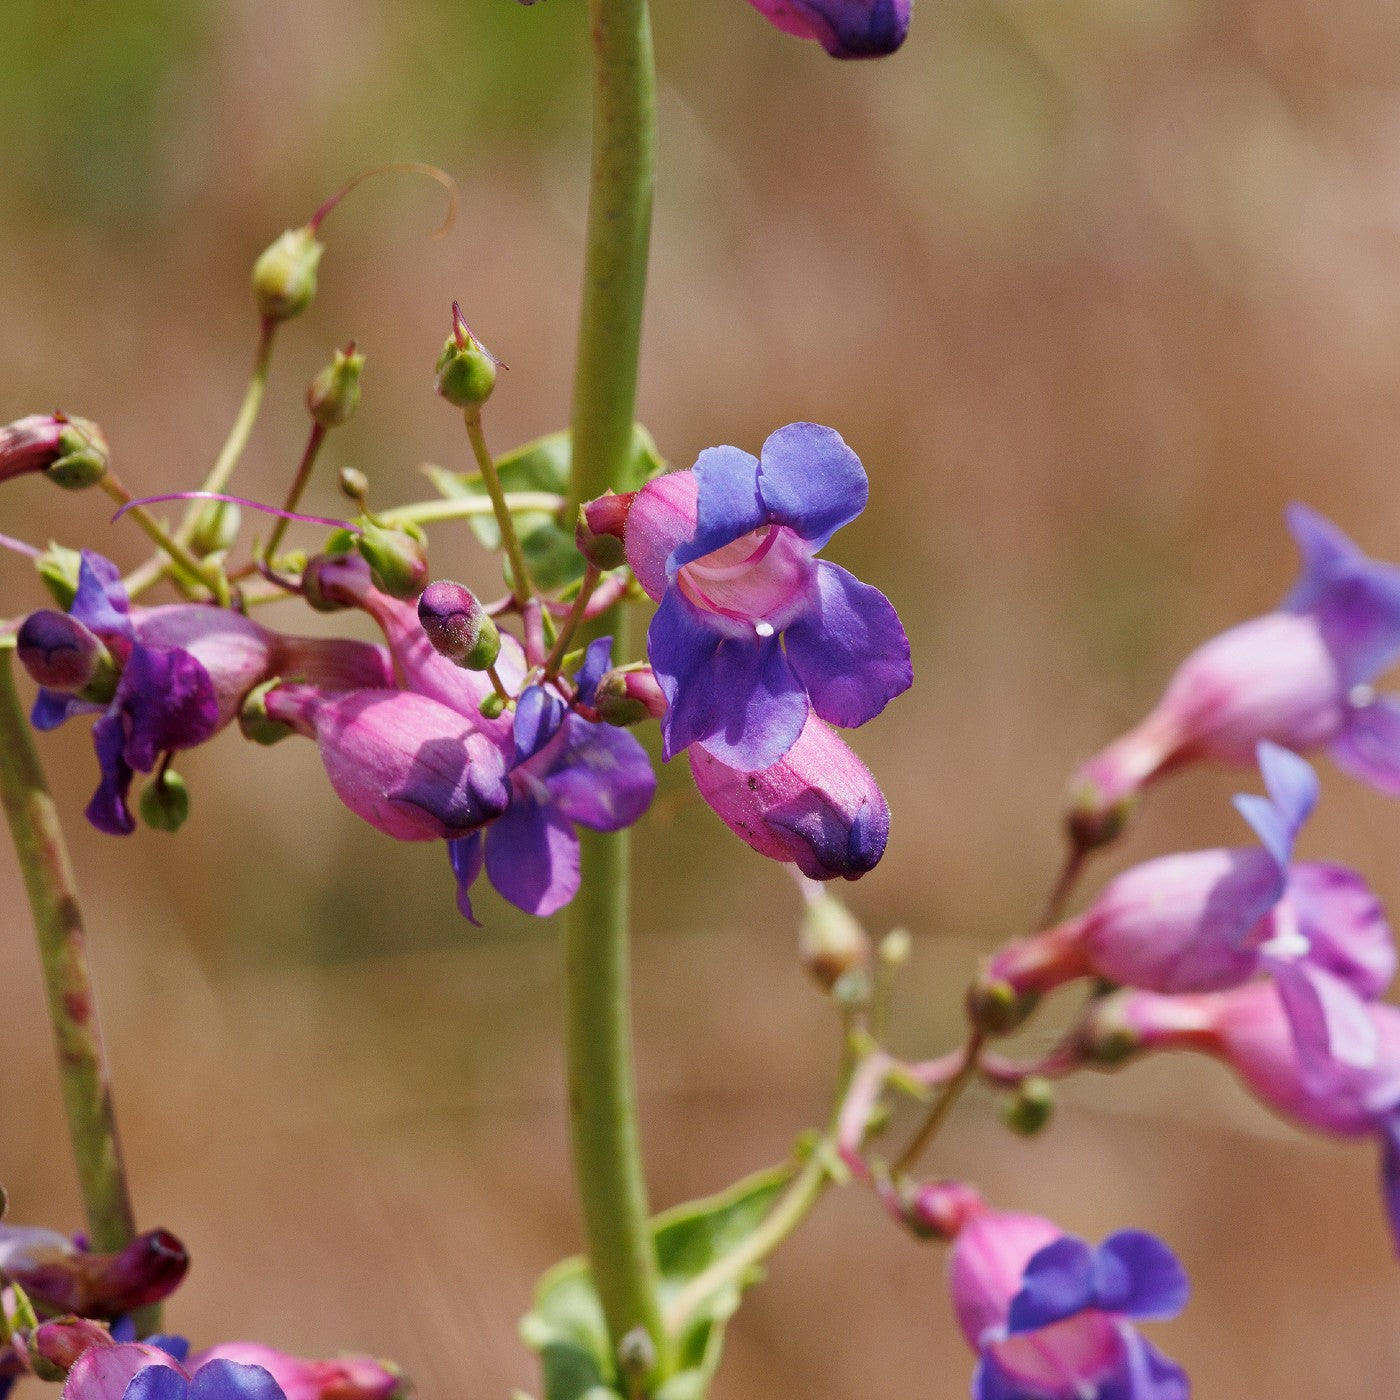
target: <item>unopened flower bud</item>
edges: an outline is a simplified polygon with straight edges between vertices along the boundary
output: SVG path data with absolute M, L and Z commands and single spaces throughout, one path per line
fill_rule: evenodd
M 98 701 L 111 700 L 118 678 L 112 658 L 99 638 L 77 619 L 65 613 L 44 609 L 31 614 L 22 623 L 16 639 L 16 649 L 20 662 L 34 681 L 45 688 L 71 694 L 87 692 L 85 697 Z
M 235 502 L 229 501 L 205 502 L 197 515 L 190 540 L 191 546 L 195 553 L 202 556 L 224 552 L 231 548 L 237 537 L 241 522 L 241 509 Z
M 650 718 L 659 719 L 666 709 L 665 697 L 650 667 L 637 669 L 617 668 L 608 672 L 598 681 L 593 704 L 601 720 L 621 728 Z
M 365 356 L 357 352 L 353 340 L 344 351 L 336 350 L 331 364 L 322 369 L 311 382 L 307 394 L 307 405 L 313 419 L 325 429 L 343 425 L 354 415 L 360 400 L 360 382 Z
M 1123 1064 L 1144 1047 L 1143 1037 L 1126 1014 L 1133 998 L 1140 994 L 1120 993 L 1097 1001 L 1083 1019 L 1077 1038 L 1077 1048 L 1082 1057 L 1106 1068 L 1113 1068 Z
M 246 739 L 263 746 L 271 746 L 296 732 L 290 724 L 273 718 L 268 714 L 267 697 L 282 682 L 275 678 L 258 686 L 246 697 L 239 712 L 238 721 L 240 729 Z
M 970 987 L 967 998 L 967 1010 L 972 1023 L 988 1036 L 1000 1036 L 1010 1034 L 1023 1022 L 1035 1005 L 1037 998 L 1035 994 L 1021 995 L 1007 981 L 983 975 Z
M 35 561 L 35 566 L 42 582 L 59 607 L 66 610 L 71 606 L 76 595 L 82 558 L 81 552 L 51 542 L 49 546 Z
M 388 528 L 369 521 L 355 538 L 355 547 L 370 566 L 371 575 L 376 586 L 393 597 L 401 599 L 415 599 L 428 583 L 429 567 L 422 532 L 409 524 L 401 528 Z
M 1038 1076 L 1029 1076 L 1001 1101 L 1000 1112 L 1003 1123 L 1013 1132 L 1026 1137 L 1034 1136 L 1044 1129 L 1052 1116 L 1054 1104 L 1054 1089 L 1050 1081 Z
M 493 691 L 482 699 L 478 708 L 483 718 L 494 720 L 499 718 L 504 712 L 506 702 L 499 693 Z
M 912 951 L 912 940 L 908 930 L 901 928 L 893 930 L 881 939 L 878 945 L 878 955 L 882 964 L 891 969 L 898 968 L 908 961 Z
M 29 1335 L 27 1346 L 28 1357 L 36 1375 L 50 1381 L 62 1380 L 81 1354 L 93 1346 L 109 1347 L 115 1344 L 108 1327 L 103 1323 L 90 1319 L 70 1315 L 44 1322 Z
M 175 1290 L 189 1268 L 189 1256 L 180 1241 L 166 1230 L 145 1231 L 118 1253 L 104 1254 L 57 1250 L 31 1251 L 32 1257 L 11 1259 L 6 1266 L 6 1278 L 19 1285 L 42 1307 L 55 1312 L 72 1312 L 87 1316 L 115 1317 L 163 1299 Z
M 424 589 L 418 601 L 418 617 L 424 631 L 435 651 L 464 669 L 482 671 L 493 665 L 499 655 L 501 643 L 498 630 L 474 594 L 463 585 L 449 580 L 438 580 Z
M 358 606 L 373 585 L 369 564 L 358 553 L 351 551 L 344 553 L 322 553 L 309 558 L 302 574 L 303 594 L 309 606 L 319 612 L 331 612 Z
M 55 413 L 30 415 L 0 428 L 0 481 L 32 472 L 43 472 L 57 484 L 68 489 L 79 489 L 96 483 L 106 473 L 109 456 L 106 440 L 98 426 L 88 420 Z
M 363 506 L 368 497 L 370 487 L 368 479 L 364 472 L 356 468 L 347 466 L 340 469 L 338 475 L 338 489 L 347 498 Z
M 636 493 L 617 494 L 610 493 L 581 505 L 575 532 L 575 542 L 580 553 L 595 567 L 604 571 L 619 567 L 625 560 L 624 530 L 628 511 Z
M 916 1234 L 924 1238 L 950 1240 L 956 1237 L 970 1218 L 986 1209 L 985 1200 L 974 1187 L 958 1181 L 922 1182 L 903 1194 L 901 1216 Z
M 463 408 L 479 406 L 489 398 L 494 388 L 497 376 L 497 365 L 493 357 L 472 340 L 461 346 L 454 337 L 449 336 L 436 365 L 436 391 L 448 402 Z
M 68 418 L 59 432 L 58 455 L 45 467 L 45 473 L 52 482 L 66 489 L 82 489 L 97 483 L 107 474 L 109 459 L 109 450 L 104 436 L 96 424 L 82 418 Z
M 269 322 L 279 322 L 292 318 L 306 309 L 316 294 L 318 267 L 324 248 L 309 225 L 282 233 L 256 260 L 252 274 L 252 285 L 255 302 L 261 315 Z
M 187 783 L 178 773 L 168 769 L 142 791 L 139 807 L 143 821 L 153 829 L 174 833 L 181 828 L 189 815 L 190 801 Z
M 1106 798 L 1092 778 L 1079 777 L 1072 788 L 1065 818 L 1065 829 L 1076 850 L 1087 852 L 1113 843 L 1124 831 L 1137 805 L 1137 794 L 1133 793 L 1110 799 Z
M 866 970 L 870 959 L 869 939 L 859 923 L 846 907 L 834 898 L 819 894 L 808 903 L 800 926 L 799 951 L 804 967 L 820 986 L 831 991 L 846 974 Z

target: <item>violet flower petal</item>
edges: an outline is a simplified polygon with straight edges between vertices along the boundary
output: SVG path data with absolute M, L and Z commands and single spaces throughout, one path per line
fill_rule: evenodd
M 1094 1306 L 1101 1310 L 1136 1319 L 1166 1319 L 1176 1316 L 1186 1304 L 1190 1289 L 1189 1279 L 1173 1252 L 1155 1236 L 1145 1231 L 1125 1230 L 1109 1235 L 1094 1253 Z
M 39 688 L 29 719 L 36 730 L 44 732 L 57 728 L 70 718 L 83 713 L 101 713 L 105 707 L 99 704 L 83 700 L 76 696 Z
M 189 1385 L 188 1400 L 287 1400 L 286 1394 L 271 1373 L 262 1366 L 243 1364 L 223 1359 L 216 1359 L 201 1366 Z
M 1007 1324 L 1009 1336 L 1030 1332 L 1075 1315 L 1091 1305 L 1094 1297 L 1094 1253 L 1085 1241 L 1071 1236 L 1063 1236 L 1036 1251 L 1025 1267 L 1021 1288 L 1011 1301 Z
M 484 861 L 484 838 L 479 831 L 468 836 L 448 840 L 447 847 L 449 859 L 455 878 L 457 891 L 456 898 L 458 910 L 474 926 L 480 927 L 480 921 L 475 917 L 470 895 L 470 889 L 482 870 Z
M 537 754 L 554 736 L 564 719 L 565 705 L 558 695 L 540 686 L 530 686 L 521 695 L 517 705 L 514 722 L 514 755 L 511 766 L 518 767 Z
M 908 31 L 911 7 L 910 0 L 750 0 L 781 31 L 798 37 L 818 40 L 832 57 L 847 59 L 880 57 L 893 52 L 901 45 Z
M 735 447 L 720 446 L 702 450 L 692 470 L 698 487 L 696 531 L 691 539 L 674 550 L 667 566 L 670 575 L 683 565 L 722 548 L 766 523 L 770 515 L 759 493 L 759 460 Z
M 1384 693 L 1366 703 L 1349 706 L 1343 731 L 1329 748 L 1329 753 L 1338 766 L 1390 796 L 1400 796 L 1400 696 Z
M 183 1373 L 170 1357 L 155 1347 L 138 1343 L 130 1343 L 109 1347 L 91 1347 L 81 1353 L 71 1369 L 62 1391 L 62 1400 L 122 1400 L 134 1378 L 149 1369 L 165 1370 L 183 1382 Z
M 868 501 L 868 477 L 858 457 L 834 429 L 806 421 L 781 427 L 769 436 L 762 447 L 758 477 L 758 491 L 769 518 L 778 524 L 790 526 L 817 552 L 840 527 L 860 516 Z
M 1382 1158 L 1382 1196 L 1395 1251 L 1400 1255 L 1400 1110 L 1389 1113 L 1381 1122 Z
M 112 561 L 94 552 L 85 550 L 81 552 L 77 588 L 68 612 L 101 637 L 119 636 L 130 638 L 133 634 L 129 611 L 129 601 L 121 580 L 120 570 Z
M 1400 655 L 1400 568 L 1369 559 L 1338 527 L 1308 508 L 1296 502 L 1288 508 L 1288 524 L 1304 556 L 1304 574 L 1283 603 L 1284 610 L 1313 613 L 1318 617 L 1325 637 L 1348 684 L 1366 683 Z
M 1264 740 L 1258 746 L 1257 755 L 1260 768 L 1269 796 L 1265 798 L 1254 794 L 1239 794 L 1234 799 L 1235 807 L 1255 831 L 1282 873 L 1287 869 L 1297 835 L 1316 804 L 1319 792 L 1318 780 L 1310 765 L 1296 753 Z
M 1393 934 L 1377 895 L 1357 872 L 1337 865 L 1309 862 L 1293 866 L 1289 872 L 1285 895 L 1278 908 L 1296 921 L 1297 930 L 1309 945 L 1307 960 L 1339 977 L 1367 1001 L 1380 998 L 1397 972 L 1397 953 Z
M 572 899 L 579 885 L 579 840 L 568 817 L 549 803 L 540 803 L 518 793 L 504 815 L 487 830 L 485 842 L 485 864 L 491 883 L 504 898 L 528 913 L 542 917 L 555 913 Z
M 788 627 L 784 635 L 789 664 L 807 691 L 815 714 L 835 726 L 851 728 L 864 724 L 913 683 L 909 642 L 892 603 L 877 589 L 862 582 L 840 566 L 818 560 L 816 572 L 817 598 L 815 607 Z
M 1100 1383 L 1096 1400 L 1190 1400 L 1190 1383 L 1185 1371 L 1132 1329 L 1126 1326 L 1122 1329 L 1126 1360 L 1118 1375 Z
M 127 739 L 124 718 L 118 709 L 112 708 L 93 727 L 92 736 L 101 775 L 99 784 L 85 811 L 85 816 L 96 829 L 110 835 L 126 835 L 135 830 L 135 821 L 130 811 L 127 800 L 134 772 L 123 756 Z
M 139 1372 L 128 1384 L 123 1395 L 123 1400 L 187 1400 L 190 1389 L 189 1382 L 181 1372 L 166 1367 L 151 1366 Z
M 1364 1001 L 1344 982 L 1323 969 L 1305 962 L 1268 960 L 1293 1032 L 1304 1082 L 1313 1092 L 1325 1094 L 1333 1089 L 1338 1073 L 1375 1066 L 1379 1051 L 1379 1034 Z
M 1032 1394 L 1004 1374 L 993 1358 L 984 1355 L 979 1361 L 973 1376 L 971 1394 L 973 1400 L 1037 1400 Z
M 595 700 L 597 684 L 612 666 L 612 636 L 602 636 L 589 643 L 582 663 L 575 677 L 578 701 L 582 704 L 592 706 Z
M 767 768 L 782 758 L 799 736 L 809 711 L 809 699 L 787 662 L 777 637 L 750 640 L 721 637 L 705 626 L 696 609 L 675 590 L 668 591 L 648 631 L 648 654 L 669 706 L 662 720 L 664 756 L 668 759 L 697 741 L 731 767 L 752 771 Z
M 163 751 L 194 747 L 210 737 L 219 726 L 218 700 L 209 673 L 189 652 L 176 648 L 158 648 L 137 644 L 132 648 L 113 703 L 129 716 L 129 730 L 123 758 L 137 771 L 151 771 Z
M 561 741 L 549 754 L 549 770 L 542 776 L 553 804 L 570 820 L 598 831 L 617 831 L 635 823 L 648 809 L 656 788 L 656 776 L 645 750 L 632 734 L 609 725 L 590 722 L 573 713 L 565 719 Z

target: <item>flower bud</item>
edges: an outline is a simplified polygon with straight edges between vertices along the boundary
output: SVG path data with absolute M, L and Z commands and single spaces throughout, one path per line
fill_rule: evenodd
M 959 1181 L 923 1182 L 903 1193 L 900 1203 L 900 1217 L 921 1237 L 946 1240 L 954 1239 L 973 1216 L 986 1209 L 985 1201 L 976 1188 Z
M 232 501 L 205 502 L 196 517 L 190 540 L 191 548 L 200 556 L 224 552 L 231 548 L 237 537 L 241 522 L 241 508 Z
M 575 542 L 580 553 L 595 567 L 604 571 L 619 567 L 625 560 L 624 530 L 628 511 L 636 493 L 617 494 L 610 493 L 581 505 L 575 533 Z
M 817 983 L 827 991 L 832 991 L 845 974 L 867 970 L 870 959 L 869 939 L 860 924 L 845 906 L 835 899 L 820 892 L 808 903 L 800 926 L 799 953 L 804 967 Z
M 340 469 L 338 475 L 338 488 L 343 495 L 359 504 L 363 508 L 369 493 L 369 481 L 365 473 L 357 468 L 346 466 Z
M 422 532 L 410 524 L 402 528 L 387 528 L 368 521 L 355 539 L 355 547 L 368 564 L 374 584 L 390 596 L 401 599 L 416 598 L 428 582 L 429 568 Z
M 315 422 L 324 428 L 338 427 L 349 421 L 357 409 L 360 399 L 360 378 L 366 356 L 357 352 L 353 340 L 344 351 L 336 350 L 331 364 L 322 369 L 311 382 L 307 394 L 307 406 Z
M 98 426 L 88 420 L 56 413 L 27 416 L 0 428 L 0 481 L 31 472 L 43 472 L 58 485 L 68 489 L 79 489 L 96 483 L 106 473 L 109 456 L 106 440 Z
M 172 833 L 179 830 L 188 818 L 190 807 L 190 800 L 186 781 L 177 773 L 167 768 L 155 781 L 146 786 L 140 798 L 139 809 L 143 820 L 151 828 Z
M 1000 1108 L 1001 1121 L 1013 1132 L 1024 1137 L 1034 1137 L 1048 1125 L 1054 1106 L 1054 1089 L 1050 1081 L 1038 1076 L 1029 1076 L 1003 1098 Z
M 34 681 L 47 689 L 74 694 L 99 702 L 110 700 L 115 690 L 118 677 L 113 659 L 99 638 L 77 619 L 65 613 L 44 609 L 31 614 L 22 623 L 16 639 L 16 649 L 19 660 Z
M 153 1230 L 140 1235 L 120 1252 L 104 1254 L 33 1248 L 7 1261 L 4 1275 L 19 1285 L 40 1305 L 55 1312 L 72 1312 L 87 1316 L 115 1317 L 163 1299 L 175 1290 L 187 1271 L 190 1259 L 181 1242 L 167 1230 Z
M 74 1315 L 69 1315 L 44 1322 L 29 1336 L 27 1351 L 36 1375 L 51 1381 L 62 1380 L 81 1354 L 92 1347 L 110 1347 L 115 1344 L 108 1327 L 103 1323 Z
M 497 376 L 497 361 L 470 336 L 462 344 L 454 334 L 448 338 L 436 365 L 436 392 L 450 403 L 463 408 L 477 407 L 486 402 L 494 388 Z
M 245 699 L 238 715 L 239 727 L 245 738 L 260 745 L 269 747 L 297 732 L 294 726 L 285 721 L 272 718 L 268 711 L 268 696 L 283 683 L 279 678 L 273 678 L 256 687 Z
M 252 274 L 253 296 L 260 314 L 269 322 L 280 322 L 301 314 L 314 298 L 317 286 L 317 270 L 324 248 L 309 225 L 284 232 L 256 259 Z
M 309 558 L 302 575 L 303 594 L 309 606 L 319 612 L 332 612 L 359 605 L 373 585 L 369 564 L 354 550 L 343 553 L 322 553 Z
M 659 719 L 666 707 L 664 694 L 650 667 L 637 668 L 616 668 L 604 674 L 597 685 L 593 703 L 600 719 L 615 726 L 623 727 L 638 723 L 650 718 Z
M 503 697 L 493 690 L 482 699 L 478 708 L 482 717 L 491 720 L 499 719 L 504 712 L 506 703 Z
M 969 1018 L 974 1026 L 988 1036 L 1006 1036 L 1019 1027 L 1034 1008 L 1038 999 L 1037 993 L 1020 994 L 1008 981 L 988 975 L 985 971 L 967 992 L 967 1009 Z
M 448 580 L 438 580 L 425 588 L 418 600 L 418 616 L 424 632 L 436 652 L 464 669 L 482 672 L 495 664 L 501 648 L 499 632 L 475 595 L 462 585 Z

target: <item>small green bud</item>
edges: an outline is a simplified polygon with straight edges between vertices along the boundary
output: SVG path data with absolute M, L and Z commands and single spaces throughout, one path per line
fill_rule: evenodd
M 346 466 L 341 468 L 338 474 L 338 488 L 342 494 L 363 507 L 369 493 L 369 482 L 365 473 L 355 468 Z
M 238 717 L 239 727 L 245 738 L 264 746 L 271 746 L 296 732 L 291 725 L 271 718 L 268 714 L 266 704 L 266 695 L 282 683 L 281 678 L 273 678 L 254 688 L 244 700 Z
M 49 547 L 35 559 L 35 566 L 43 583 L 60 608 L 66 611 L 71 606 L 77 591 L 81 557 L 81 552 L 50 542 Z
M 343 425 L 353 417 L 360 400 L 360 382 L 365 356 L 357 352 L 353 340 L 344 351 L 335 350 L 332 363 L 321 370 L 312 381 L 307 392 L 307 407 L 316 423 L 327 429 Z
M 463 408 L 477 407 L 486 402 L 494 389 L 499 363 L 474 336 L 467 325 L 458 303 L 453 302 L 453 332 L 448 338 L 436 364 L 436 391 L 450 403 Z
M 372 577 L 376 586 L 393 597 L 406 600 L 416 598 L 428 582 L 429 570 L 424 538 L 420 529 L 408 523 L 401 528 L 386 528 L 368 520 L 355 540 L 355 547 L 370 567 Z
M 974 1025 L 990 1037 L 1011 1034 L 1025 1019 L 1038 1000 L 1035 994 L 1019 995 L 1011 985 L 1003 980 L 987 980 L 984 976 L 970 988 L 967 999 L 968 1013 Z
M 1012 1131 L 1024 1137 L 1034 1136 L 1044 1129 L 1052 1116 L 1054 1105 L 1054 1087 L 1048 1080 L 1038 1076 L 1030 1076 L 1020 1082 L 1016 1089 L 1003 1098 L 1000 1108 L 1002 1122 Z
M 141 795 L 139 808 L 142 819 L 153 829 L 169 832 L 177 832 L 189 816 L 190 798 L 185 779 L 168 768 L 162 775 L 146 786 Z
M 324 248 L 310 226 L 285 231 L 256 259 L 252 274 L 254 300 L 261 315 L 270 322 L 282 322 L 303 312 L 314 298 L 317 287 L 317 270 Z
M 804 966 L 817 983 L 827 991 L 832 991 L 847 974 L 866 971 L 870 958 L 869 939 L 860 924 L 844 905 L 823 892 L 808 903 L 799 931 L 799 953 Z
M 82 489 L 97 483 L 107 474 L 109 460 L 109 450 L 104 436 L 98 426 L 86 419 L 69 417 L 59 433 L 58 455 L 45 469 L 45 476 L 64 489 Z
M 493 691 L 482 700 L 479 706 L 479 711 L 484 718 L 491 719 L 499 718 L 505 708 L 505 701 L 502 696 Z
M 193 549 L 200 556 L 225 552 L 235 543 L 241 522 L 241 508 L 235 503 L 230 501 L 206 502 L 202 507 L 196 519 L 190 542 Z
M 912 940 L 908 930 L 901 928 L 889 932 L 878 944 L 878 954 L 881 962 L 891 969 L 899 967 L 908 961 L 912 951 Z

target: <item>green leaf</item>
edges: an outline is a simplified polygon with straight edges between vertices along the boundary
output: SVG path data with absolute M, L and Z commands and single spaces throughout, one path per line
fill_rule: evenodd
M 583 577 L 584 562 L 574 546 L 572 521 L 561 527 L 549 512 L 525 512 L 515 516 L 516 526 L 531 573 L 539 587 L 550 592 Z M 571 460 L 571 434 L 566 429 L 525 444 L 500 457 L 495 464 L 505 493 L 531 491 L 567 495 Z M 647 430 L 638 423 L 633 428 L 632 451 L 618 489 L 632 491 L 663 471 L 666 465 Z M 479 473 L 454 473 L 433 465 L 426 472 L 435 489 L 446 498 L 456 499 L 487 494 Z M 499 529 L 493 516 L 473 516 L 469 522 L 481 543 L 492 551 L 501 547 Z
M 585 1259 L 569 1259 L 549 1270 L 537 1287 L 534 1309 L 521 1322 L 521 1338 L 541 1355 L 545 1381 L 545 1400 L 602 1400 L 616 1395 L 617 1375 L 602 1310 Z M 653 1219 L 652 1227 L 660 1274 L 662 1308 L 689 1282 L 743 1241 L 761 1223 L 792 1174 L 791 1166 L 762 1171 L 740 1181 L 721 1193 L 673 1208 Z M 724 1325 L 739 1305 L 742 1288 L 758 1276 L 754 1275 L 718 1291 L 696 1314 L 676 1340 L 678 1370 L 655 1392 L 655 1400 L 703 1400 L 722 1354 Z

